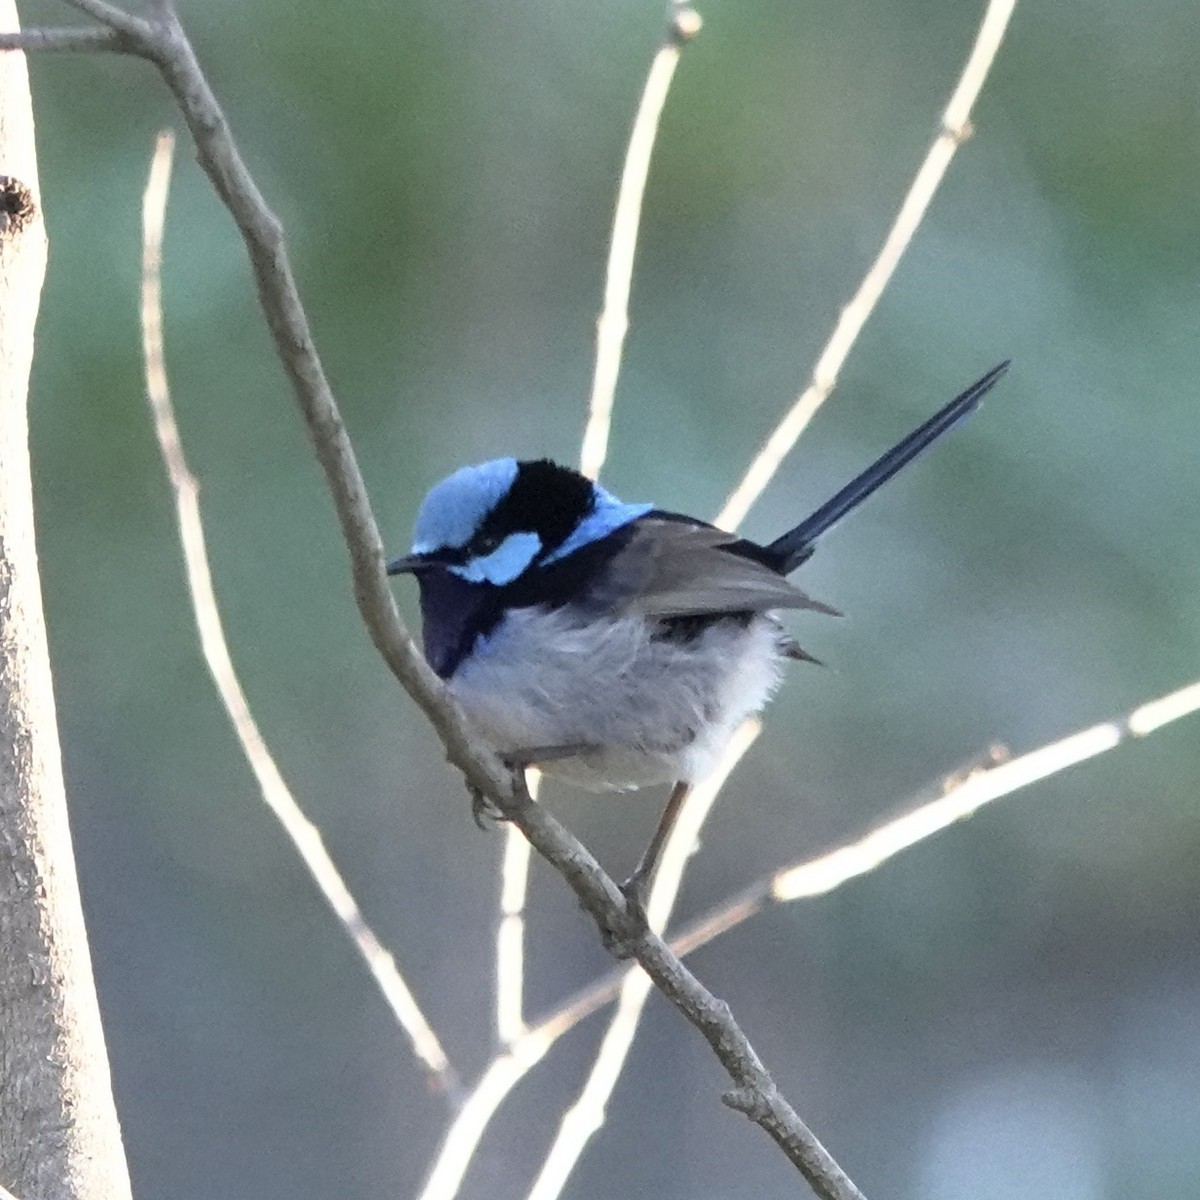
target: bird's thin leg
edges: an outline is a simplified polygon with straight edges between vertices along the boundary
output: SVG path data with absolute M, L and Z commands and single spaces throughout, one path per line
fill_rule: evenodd
M 523 748 L 506 752 L 501 756 L 505 764 L 512 772 L 523 773 L 530 768 L 558 760 L 573 757 L 593 751 L 599 748 L 585 743 Z M 502 811 L 476 789 L 470 787 L 473 819 L 479 828 L 486 829 L 489 822 L 498 822 L 506 819 Z
M 651 886 L 665 843 L 675 824 L 683 804 L 690 790 L 690 784 L 682 781 L 674 785 L 653 836 L 632 876 L 620 887 L 629 902 L 643 918 Z
M 585 743 L 564 744 L 522 748 L 504 752 L 503 759 L 512 769 L 523 769 L 567 758 L 575 757 L 600 749 L 597 746 Z

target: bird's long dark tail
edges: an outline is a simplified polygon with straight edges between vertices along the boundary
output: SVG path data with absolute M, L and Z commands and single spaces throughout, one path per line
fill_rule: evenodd
M 1006 361 L 994 368 L 886 453 L 801 523 L 766 547 L 778 562 L 781 573 L 788 574 L 811 556 L 818 538 L 849 513 L 941 436 L 975 409 L 983 397 L 1007 370 L 1010 362 Z

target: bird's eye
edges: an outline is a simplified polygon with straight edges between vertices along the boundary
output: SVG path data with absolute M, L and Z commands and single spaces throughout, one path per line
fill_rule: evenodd
M 478 555 L 485 556 L 490 554 L 499 547 L 503 539 L 495 534 L 490 534 L 482 536 L 476 540 L 475 546 L 475 550 Z

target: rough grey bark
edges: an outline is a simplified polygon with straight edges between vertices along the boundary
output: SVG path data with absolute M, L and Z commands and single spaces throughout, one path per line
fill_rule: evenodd
M 32 115 L 24 54 L 0 51 L 0 1183 L 22 1200 L 129 1200 L 129 1180 L 115 1111 L 72 854 L 35 548 L 26 409 L 35 320 L 47 253 L 37 182 Z M 0 0 L 0 31 L 18 29 L 14 0 Z

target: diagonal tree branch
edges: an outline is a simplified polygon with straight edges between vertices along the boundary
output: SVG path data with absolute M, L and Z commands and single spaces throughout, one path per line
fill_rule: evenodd
M 400 682 L 425 713 L 442 740 L 448 756 L 474 788 L 491 799 L 565 879 L 602 930 L 618 936 L 663 993 L 703 1035 L 735 1084 L 726 1101 L 745 1113 L 771 1137 L 824 1200 L 856 1200 L 861 1194 L 782 1096 L 725 1004 L 710 993 L 654 933 L 631 924 L 624 897 L 592 856 L 555 818 L 531 800 L 522 780 L 514 777 L 476 734 L 425 661 L 401 621 L 383 573 L 382 545 L 353 450 L 314 346 L 289 263 L 281 226 L 266 204 L 241 159 L 222 112 L 174 13 L 166 10 L 155 24 L 135 31 L 135 52 L 155 63 L 176 100 L 195 142 L 198 161 L 237 223 L 249 256 L 261 305 L 326 478 L 350 554 L 356 601 L 374 642 Z M 106 23 L 99 0 L 68 0 Z M 132 17 L 112 23 L 128 31 Z
M 259 730 L 231 659 L 208 563 L 208 553 L 199 504 L 199 486 L 186 461 L 169 391 L 162 332 L 161 277 L 162 240 L 175 135 L 166 131 L 158 136 L 143 201 L 143 244 L 141 322 L 146 388 L 159 447 L 174 497 L 187 583 L 203 655 L 220 699 L 260 789 L 262 798 L 285 832 L 322 895 L 354 945 L 418 1059 L 439 1091 L 456 1104 L 461 1087 L 444 1049 L 388 951 L 366 921 L 358 905 L 328 853 L 319 829 L 302 813 Z
M 567 879 L 584 906 L 602 928 L 621 931 L 625 951 L 635 959 L 659 989 L 703 1035 L 735 1085 L 723 1099 L 763 1128 L 824 1200 L 861 1200 L 861 1193 L 782 1096 L 726 1004 L 707 990 L 653 930 L 627 923 L 622 895 L 591 854 L 550 815 L 522 792 L 505 809 L 506 816 L 522 830 L 538 852 Z
M 592 1136 L 603 1126 L 606 1107 L 627 1059 L 652 987 L 646 973 L 634 967 L 625 973 L 619 986 L 616 1007 L 584 1085 L 573 1105 L 565 1111 L 553 1142 L 527 1200 L 556 1200 Z M 731 771 L 750 749 L 761 731 L 761 722 L 750 718 L 735 733 L 716 771 L 694 789 L 668 837 L 647 905 L 647 916 L 651 929 L 661 934 L 675 905 L 686 867 L 698 842 L 700 832 Z
M 880 867 L 897 855 L 976 813 L 982 807 L 1135 738 L 1142 737 L 1200 710 L 1200 680 L 1143 704 L 1121 718 L 1086 728 L 1011 759 L 1001 747 L 991 748 L 982 761 L 993 763 L 956 772 L 932 789 L 934 794 L 901 816 L 878 825 L 861 838 L 810 859 L 781 868 L 753 882 L 673 933 L 668 944 L 675 953 L 684 957 L 777 904 L 828 893 Z M 621 966 L 579 991 L 529 1025 L 523 1035 L 490 1063 L 450 1128 L 422 1200 L 450 1200 L 489 1120 L 506 1096 L 563 1035 L 618 998 L 624 986 L 639 975 L 634 966 Z
M 989 71 L 1015 0 L 994 0 L 987 9 L 961 80 L 943 116 L 943 129 L 910 187 L 909 195 L 881 253 L 861 283 L 854 301 L 844 312 L 814 372 L 814 380 L 752 464 L 746 478 L 715 519 L 716 524 L 734 530 L 773 475 L 818 406 L 831 391 L 838 371 L 919 223 L 959 141 L 967 135 L 969 111 Z M 639 162 L 640 174 L 629 169 L 642 119 L 640 112 L 621 188 L 610 253 L 605 309 L 600 319 L 596 373 L 581 462 L 584 472 L 598 472 L 604 457 L 624 333 L 641 197 L 650 148 L 649 141 Z M 529 1200 L 555 1200 L 593 1133 L 600 1127 L 608 1098 L 615 1086 L 633 1038 L 648 991 L 641 976 L 634 972 L 624 974 L 617 1007 L 590 1075 L 575 1105 L 566 1115 Z M 678 825 L 697 828 L 717 795 L 693 790 L 685 801 Z M 647 83 L 642 112 L 650 111 L 651 140 L 665 96 L 665 83 L 660 97 L 652 88 L 658 63 L 671 48 L 670 33 Z M 735 749 L 730 769 L 745 748 Z M 679 57 L 675 48 L 670 71 Z
M 956 151 L 971 133 L 970 115 L 1006 31 L 1016 0 L 990 0 L 963 72 L 942 117 L 940 130 L 915 176 L 882 247 L 850 302 L 843 308 L 830 337 L 815 366 L 810 382 L 775 428 L 715 518 L 715 525 L 734 530 L 743 520 L 811 420 L 836 385 L 842 366 L 916 231 Z
M 856 878 L 876 870 L 906 850 L 968 818 L 987 805 L 1113 749 L 1129 740 L 1141 738 L 1200 710 L 1200 680 L 1144 703 L 1121 717 L 1085 728 L 1010 759 L 1001 746 L 987 753 L 993 765 L 972 767 L 949 776 L 934 791 L 934 795 L 900 816 L 881 823 L 860 838 L 815 857 L 779 869 L 754 882 L 673 933 L 668 944 L 681 957 L 705 945 L 776 904 L 828 894 Z M 577 993 L 530 1026 L 527 1037 L 552 1042 L 615 998 L 633 968 L 621 967 Z

